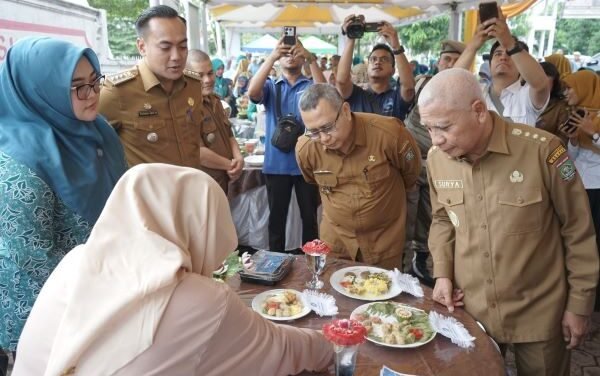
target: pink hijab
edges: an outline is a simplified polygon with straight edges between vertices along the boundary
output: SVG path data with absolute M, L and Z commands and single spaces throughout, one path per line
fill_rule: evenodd
M 97 374 L 110 375 L 129 363 L 152 345 L 155 333 L 169 300 L 177 285 L 187 273 L 198 273 L 208 278 L 237 244 L 237 236 L 231 217 L 227 199 L 217 183 L 206 174 L 194 169 L 163 164 L 142 164 L 130 169 L 116 185 L 87 242 L 71 251 L 55 271 L 75 277 L 64 287 L 67 304 L 51 350 L 45 376 L 58 375 L 69 371 L 82 375 Z

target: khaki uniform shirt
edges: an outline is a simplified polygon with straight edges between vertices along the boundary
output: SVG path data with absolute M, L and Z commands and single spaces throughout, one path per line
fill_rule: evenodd
M 203 98 L 204 116 L 202 124 L 202 135 L 200 143 L 201 147 L 206 147 L 217 154 L 230 160 L 233 159 L 233 153 L 230 142 L 230 138 L 234 137 L 230 122 L 226 116 L 219 97 L 213 93 Z M 208 168 L 203 166 L 201 169 L 217 181 L 226 193 L 229 181 L 229 177 L 226 171 L 222 170 Z
M 589 315 L 593 309 L 598 273 L 598 258 L 592 221 L 587 196 L 573 163 L 557 137 L 526 125 L 507 123 L 495 113 L 489 112 L 493 117 L 493 130 L 486 155 L 474 164 L 450 157 L 435 146 L 429 151 L 428 166 L 433 220 L 430 231 L 429 244 L 434 263 L 434 277 L 450 277 L 456 287 L 464 290 L 465 309 L 483 324 L 492 337 L 502 343 L 534 342 L 548 340 L 561 333 L 561 319 L 565 310 L 582 315 Z
M 129 70 L 108 77 L 100 95 L 99 111 L 117 131 L 123 144 L 129 165 L 133 166 L 142 163 L 164 163 L 196 168 L 200 168 L 199 152 L 203 114 L 201 83 L 199 75 L 186 70 L 184 77 L 177 81 L 171 94 L 166 94 L 156 77 L 142 60 L 137 66 Z
M 328 150 L 318 142 L 314 142 L 304 136 L 299 139 L 296 149 L 299 166 L 306 181 L 310 183 L 318 184 L 323 207 L 323 216 L 320 228 L 320 237 L 331 246 L 334 256 L 349 258 L 380 266 L 400 265 L 405 236 L 406 206 L 406 191 L 415 185 L 420 169 L 420 154 L 414 140 L 398 119 L 373 114 L 353 113 L 352 117 L 353 121 L 354 142 L 347 155 L 334 150 Z

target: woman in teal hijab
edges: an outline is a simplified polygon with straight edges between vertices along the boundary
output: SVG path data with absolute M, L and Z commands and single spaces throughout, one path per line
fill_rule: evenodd
M 113 187 L 126 169 L 125 155 L 116 132 L 97 112 L 99 93 L 103 79 L 97 57 L 91 49 L 76 46 L 71 43 L 48 38 L 26 38 L 17 42 L 8 50 L 5 62 L 0 68 L 0 177 L 0 323 L 0 348 L 14 352 L 24 323 L 41 288 L 53 269 L 67 252 L 77 245 L 85 242 Z
M 212 62 L 213 71 L 215 75 L 215 81 L 214 92 L 222 99 L 227 101 L 227 97 L 231 97 L 231 90 L 232 84 L 231 80 L 227 79 L 223 77 L 224 67 L 224 63 L 220 59 L 214 58 Z

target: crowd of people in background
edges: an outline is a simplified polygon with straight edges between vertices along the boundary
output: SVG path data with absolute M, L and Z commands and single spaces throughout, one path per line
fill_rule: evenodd
M 374 45 L 367 57 L 357 57 L 347 27 L 362 16 L 348 16 L 340 26 L 346 45 L 340 55 L 316 57 L 299 42 L 287 45 L 282 37 L 273 51 L 261 59 L 250 54 L 223 61 L 198 50 L 187 50 L 186 22 L 174 9 L 160 5 L 145 10 L 136 21 L 137 47 L 143 59 L 133 68 L 105 77 L 93 51 L 49 38 L 24 38 L 11 47 L 0 70 L 0 317 L 0 349 L 17 353 L 14 374 L 142 374 L 151 371 L 167 374 L 242 375 L 255 367 L 261 374 L 280 375 L 325 369 L 334 351 L 319 332 L 271 324 L 253 313 L 234 293 L 210 280 L 213 271 L 238 244 L 225 193 L 229 183 L 240 177 L 245 164 L 227 117 L 251 118 L 258 105 L 265 113 L 265 175 L 269 212 L 269 249 L 278 252 L 298 252 L 285 248 L 287 211 L 294 190 L 302 221 L 302 242 L 323 238 L 336 257 L 409 272 L 434 289 L 432 299 L 450 309 L 463 306 L 505 350 L 512 345 L 519 375 L 567 375 L 571 349 L 580 345 L 589 328 L 589 317 L 600 305 L 597 287 L 600 220 L 600 76 L 583 68 L 577 53 L 571 62 L 562 54 L 549 55 L 541 64 L 529 52 L 527 45 L 513 36 L 503 16 L 482 22 L 469 43 L 443 40 L 437 61 L 429 68 L 409 59 L 393 25 L 383 21 L 377 32 L 386 42 Z M 476 76 L 469 72 L 484 43 L 494 41 Z M 55 70 L 39 69 L 39 60 L 55 62 Z M 319 222 L 316 209 L 322 204 L 324 218 Z M 235 335 L 235 344 L 222 338 Z M 89 296 L 103 300 L 100 307 Z M 272 344 L 256 341 L 268 337 Z

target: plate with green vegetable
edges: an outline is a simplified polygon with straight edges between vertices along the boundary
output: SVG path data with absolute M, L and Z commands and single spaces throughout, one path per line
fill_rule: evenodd
M 431 327 L 428 314 L 424 311 L 404 304 L 388 301 L 390 302 L 377 302 L 361 305 L 352 312 L 350 318 L 360 321 L 367 330 L 367 339 L 372 342 L 383 346 L 397 348 L 412 348 L 422 346 L 431 341 L 435 338 L 436 333 Z

